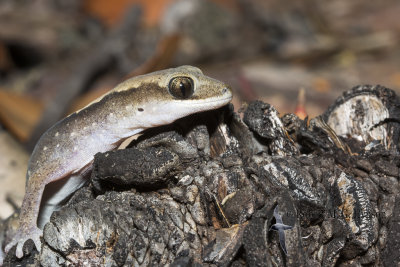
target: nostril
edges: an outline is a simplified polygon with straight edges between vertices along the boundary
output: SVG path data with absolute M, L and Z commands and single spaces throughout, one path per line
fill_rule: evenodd
M 222 93 L 224 94 L 227 93 L 228 89 L 227 87 L 226 87 L 222 89 Z

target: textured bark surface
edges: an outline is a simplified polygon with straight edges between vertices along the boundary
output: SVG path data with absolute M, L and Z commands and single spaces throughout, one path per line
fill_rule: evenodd
M 394 266 L 400 264 L 400 229 L 399 168 L 400 164 L 399 143 L 399 122 L 400 100 L 392 91 L 382 87 L 360 86 L 344 94 L 320 117 L 303 121 L 292 114 L 280 116 L 273 106 L 260 102 L 252 102 L 244 111 L 243 120 L 228 107 L 182 119 L 171 125 L 148 131 L 126 149 L 96 155 L 90 184 L 79 190 L 62 209 L 54 214 L 44 230 L 44 245 L 40 254 L 31 253 L 42 266 L 80 265 L 133 266 L 163 265 L 180 266 L 328 266 Z M 294 227 L 283 231 L 283 242 L 278 231 L 271 231 L 271 225 L 278 223 L 273 211 L 277 205 L 284 224 Z M 6 260 L 13 264 L 17 262 L 10 252 Z M 287 249 L 287 255 L 282 248 L 282 241 Z M 26 249 L 32 248 L 28 241 Z

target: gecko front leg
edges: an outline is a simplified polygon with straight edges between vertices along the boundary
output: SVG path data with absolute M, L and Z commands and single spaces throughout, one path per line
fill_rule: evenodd
M 40 238 L 42 235 L 42 230 L 37 227 L 37 221 L 40 205 L 41 200 L 45 185 L 38 179 L 34 179 L 37 177 L 31 177 L 32 181 L 29 181 L 25 196 L 23 201 L 19 218 L 19 224 L 18 229 L 16 233 L 12 239 L 5 248 L 6 253 L 15 245 L 17 245 L 16 252 L 16 256 L 20 259 L 23 255 L 23 246 L 27 240 L 32 239 L 38 251 L 42 250 L 41 249 L 41 243 Z

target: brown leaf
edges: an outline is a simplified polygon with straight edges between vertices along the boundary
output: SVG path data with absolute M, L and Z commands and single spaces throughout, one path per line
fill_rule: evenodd
M 20 140 L 25 142 L 29 137 L 34 127 L 38 121 L 42 112 L 44 107 L 42 103 L 39 101 L 30 97 L 10 92 L 4 90 L 0 90 L 0 120 L 3 125 L 8 128 L 10 132 Z

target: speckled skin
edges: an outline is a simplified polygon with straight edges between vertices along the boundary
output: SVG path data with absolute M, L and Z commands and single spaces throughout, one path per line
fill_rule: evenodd
M 231 90 L 223 83 L 206 76 L 197 68 L 189 66 L 184 66 L 177 68 L 164 70 L 136 77 L 123 82 L 111 91 L 79 111 L 74 113 L 57 123 L 46 132 L 42 136 L 36 145 L 28 164 L 26 193 L 21 208 L 19 230 L 5 249 L 6 253 L 17 243 L 16 257 L 23 257 L 22 246 L 29 239 L 33 240 L 37 249 L 41 248 L 40 237 L 43 231 L 37 227 L 37 223 L 42 195 L 46 185 L 57 180 L 74 176 L 81 176 L 90 170 L 94 155 L 98 152 L 104 152 L 117 148 L 121 141 L 148 128 L 170 123 L 187 115 L 220 107 L 230 102 L 232 95 Z M 176 76 L 187 76 L 193 80 L 194 92 L 192 96 L 187 99 L 177 99 L 170 94 L 168 90 L 169 81 Z

